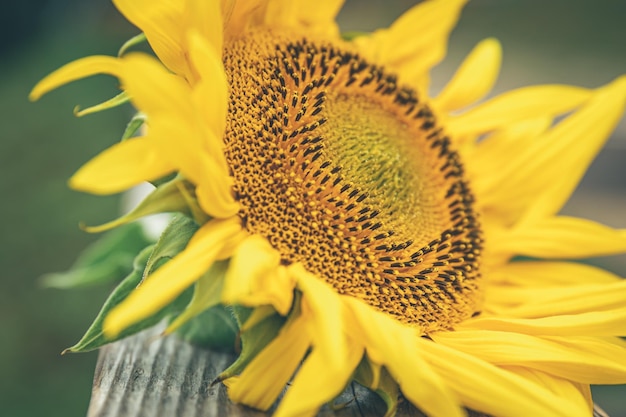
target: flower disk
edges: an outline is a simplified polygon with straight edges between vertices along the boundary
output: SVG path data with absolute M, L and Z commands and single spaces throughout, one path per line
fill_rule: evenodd
M 354 296 L 405 323 L 417 324 L 426 332 L 448 328 L 478 312 L 480 299 L 479 293 L 481 233 L 459 156 L 450 146 L 450 140 L 438 125 L 433 114 L 413 90 L 399 85 L 395 76 L 367 62 L 345 45 L 290 36 L 285 37 L 264 31 L 254 31 L 225 47 L 224 62 L 231 89 L 225 140 L 225 153 L 234 183 L 235 197 L 242 207 L 239 213 L 246 231 L 264 236 L 280 252 L 284 265 L 298 262 L 333 286 L 338 293 Z

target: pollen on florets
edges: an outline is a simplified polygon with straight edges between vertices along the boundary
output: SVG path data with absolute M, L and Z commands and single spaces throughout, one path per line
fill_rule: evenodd
M 242 208 L 239 215 L 248 232 L 263 235 L 281 255 L 284 265 L 297 262 L 332 285 L 338 293 L 354 296 L 404 322 L 420 325 L 426 332 L 446 328 L 476 313 L 479 301 L 481 233 L 459 156 L 428 106 L 420 100 L 416 92 L 399 84 L 395 76 L 367 62 L 347 46 L 300 38 L 287 40 L 268 32 L 256 32 L 232 42 L 226 50 L 224 61 L 231 89 L 225 144 L 225 153 L 234 182 L 233 191 Z

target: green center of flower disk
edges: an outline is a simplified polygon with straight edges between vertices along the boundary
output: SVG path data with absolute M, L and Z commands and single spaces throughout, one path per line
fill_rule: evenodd
M 239 214 L 246 231 L 264 236 L 281 255 L 284 265 L 299 262 L 309 271 L 332 285 L 338 293 L 356 297 L 403 322 L 421 326 L 426 332 L 446 328 L 479 312 L 479 301 L 481 233 L 459 156 L 426 104 L 422 102 L 414 90 L 399 85 L 395 76 L 380 67 L 367 62 L 343 44 L 327 43 L 257 31 L 232 42 L 226 49 L 224 61 L 231 89 L 225 144 L 227 161 L 234 179 L 234 193 L 242 208 Z

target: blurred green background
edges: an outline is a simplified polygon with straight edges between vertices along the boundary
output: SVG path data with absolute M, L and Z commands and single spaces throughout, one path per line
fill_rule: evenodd
M 0 236 L 0 263 L 3 275 L 0 296 L 0 414 L 13 417 L 30 416 L 85 416 L 97 353 L 61 356 L 59 352 L 76 342 L 99 308 L 111 288 L 97 288 L 68 291 L 42 289 L 37 280 L 43 273 L 67 269 L 81 249 L 97 237 L 79 231 L 79 220 L 93 225 L 112 218 L 119 209 L 119 197 L 93 197 L 68 190 L 66 180 L 81 164 L 118 139 L 131 111 L 127 107 L 77 119 L 71 114 L 75 104 L 90 105 L 112 96 L 117 82 L 104 76 L 66 86 L 34 104 L 27 101 L 28 92 L 38 79 L 68 61 L 91 54 L 115 54 L 122 42 L 138 32 L 122 19 L 107 0 L 30 0 L 21 2 L 4 2 L 0 19 L 0 166 L 3 172 L 0 181 L 2 232 Z M 568 83 L 592 87 L 599 86 L 626 72 L 626 24 L 626 2 L 619 0 L 588 1 L 475 0 L 466 7 L 463 18 L 452 36 L 449 59 L 434 72 L 433 88 L 443 85 L 463 57 L 478 40 L 493 35 L 504 44 L 504 66 L 496 91 L 537 83 Z M 596 219 L 617 227 L 626 227 L 626 124 L 622 123 L 566 209 L 568 213 Z M 416 2 L 407 0 L 378 1 L 349 0 L 339 18 L 344 30 L 370 30 L 387 24 Z M 607 387 L 596 391 L 596 400 L 614 417 L 626 416 L 626 387 Z M 626 277 L 626 259 L 618 258 L 593 260 Z

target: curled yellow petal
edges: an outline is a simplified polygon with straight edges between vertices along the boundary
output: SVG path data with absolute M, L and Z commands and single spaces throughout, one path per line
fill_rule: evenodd
M 160 157 L 149 137 L 142 137 L 138 138 L 132 138 L 114 145 L 98 155 L 78 170 L 70 180 L 70 186 L 75 189 L 96 194 L 111 194 L 126 190 L 142 182 L 160 178 L 172 172 L 175 168 L 168 162 Z
M 43 95 L 50 91 L 70 82 L 90 76 L 98 74 L 110 74 L 115 76 L 119 76 L 121 72 L 121 65 L 119 59 L 108 56 L 90 56 L 72 62 L 65 65 L 47 76 L 36 84 L 29 96 L 29 100 L 37 100 Z
M 240 244 L 231 260 L 226 276 L 222 297 L 223 303 L 253 306 L 272 305 L 281 315 L 286 315 L 291 307 L 295 285 L 286 272 L 284 267 L 280 265 L 280 254 L 262 237 L 258 235 L 251 235 Z

